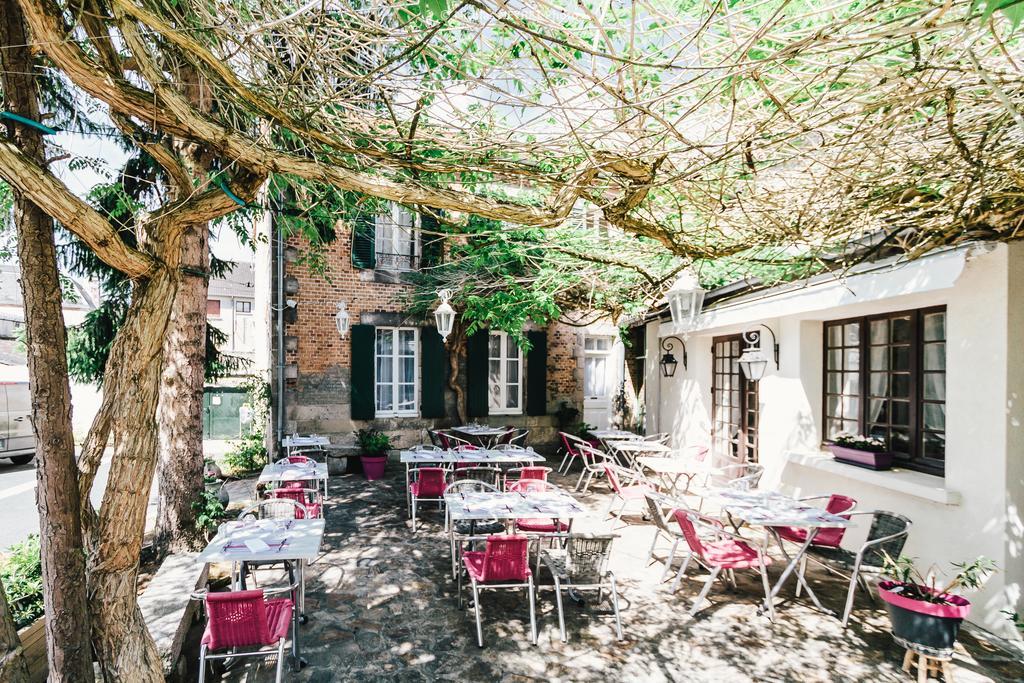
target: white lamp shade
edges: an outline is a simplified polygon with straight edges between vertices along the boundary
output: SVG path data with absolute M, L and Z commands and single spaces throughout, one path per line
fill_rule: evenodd
M 336 314 L 336 325 L 340 337 L 344 339 L 348 334 L 350 327 L 350 315 L 347 310 L 345 302 L 341 301 L 337 305 L 338 310 Z
M 751 347 L 746 349 L 737 361 L 741 370 L 748 380 L 756 382 L 763 378 L 768 364 L 768 358 L 760 349 Z
M 436 325 L 443 342 L 445 342 L 453 330 L 455 319 L 455 311 L 448 302 L 451 293 L 439 293 L 441 300 L 441 304 L 435 309 L 434 314 Z
M 677 327 L 690 328 L 700 314 L 706 292 L 700 285 L 696 278 L 686 270 L 676 281 L 666 294 L 673 322 Z

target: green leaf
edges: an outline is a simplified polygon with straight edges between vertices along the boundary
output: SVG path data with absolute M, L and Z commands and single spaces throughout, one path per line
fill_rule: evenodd
M 431 15 L 436 21 L 442 21 L 447 17 L 448 9 L 448 5 L 447 0 L 419 0 L 418 9 L 421 16 Z

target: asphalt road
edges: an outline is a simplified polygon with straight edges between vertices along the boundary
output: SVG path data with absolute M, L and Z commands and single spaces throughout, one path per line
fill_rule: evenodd
M 0 554 L 12 544 L 20 541 L 32 533 L 39 533 L 39 520 L 35 497 L 36 480 L 35 461 L 20 466 L 12 465 L 6 460 L 0 459 Z M 109 472 L 109 448 L 97 474 L 97 479 L 92 491 L 92 503 L 98 508 L 100 504 Z M 150 498 L 147 516 L 147 529 L 151 527 L 155 519 L 156 507 L 156 488 L 155 483 Z

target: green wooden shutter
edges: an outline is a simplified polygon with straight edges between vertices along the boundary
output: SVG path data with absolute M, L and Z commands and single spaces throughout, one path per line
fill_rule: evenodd
M 481 330 L 467 339 L 467 409 L 468 417 L 485 417 L 489 414 L 488 401 L 488 355 L 489 333 L 485 330 Z
M 546 406 L 547 394 L 547 335 L 545 331 L 527 331 L 527 337 L 531 345 L 531 349 L 526 355 L 526 414 L 532 416 L 547 414 Z
M 436 217 L 422 212 L 421 217 L 421 263 L 421 267 L 432 267 L 440 264 L 443 256 L 444 237 L 435 233 L 440 232 L 440 224 Z
M 353 221 L 352 242 L 352 262 L 355 267 L 371 269 L 375 267 L 375 216 L 359 213 Z
M 445 418 L 445 388 L 448 364 L 445 348 L 440 336 L 435 327 L 425 327 L 420 329 L 421 341 L 421 414 L 423 418 Z
M 375 360 L 374 356 L 375 330 L 374 326 L 361 324 L 350 326 L 351 348 L 350 393 L 351 411 L 351 418 L 355 420 L 372 420 L 375 416 L 375 384 L 374 370 Z

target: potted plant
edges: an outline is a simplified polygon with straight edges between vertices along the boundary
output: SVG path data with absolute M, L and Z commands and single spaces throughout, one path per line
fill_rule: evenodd
M 927 580 L 915 568 L 912 560 L 902 557 L 895 560 L 885 553 L 884 572 L 891 579 L 882 581 L 878 587 L 879 595 L 885 603 L 890 619 L 894 638 L 902 645 L 911 644 L 944 654 L 952 652 L 962 621 L 969 614 L 971 603 L 962 596 L 952 592 L 957 589 L 978 589 L 995 567 L 994 562 L 982 556 L 969 563 L 953 564 L 959 571 L 943 588 L 938 587 L 934 576 Z
M 829 447 L 835 459 L 841 462 L 874 470 L 886 470 L 892 467 L 893 454 L 887 450 L 885 442 L 877 437 L 868 437 L 843 433 L 838 435 L 829 443 Z
M 380 478 L 384 475 L 388 452 L 392 447 L 391 438 L 380 430 L 374 429 L 360 429 L 355 433 L 360 450 L 360 458 L 364 474 L 367 480 L 375 480 Z

